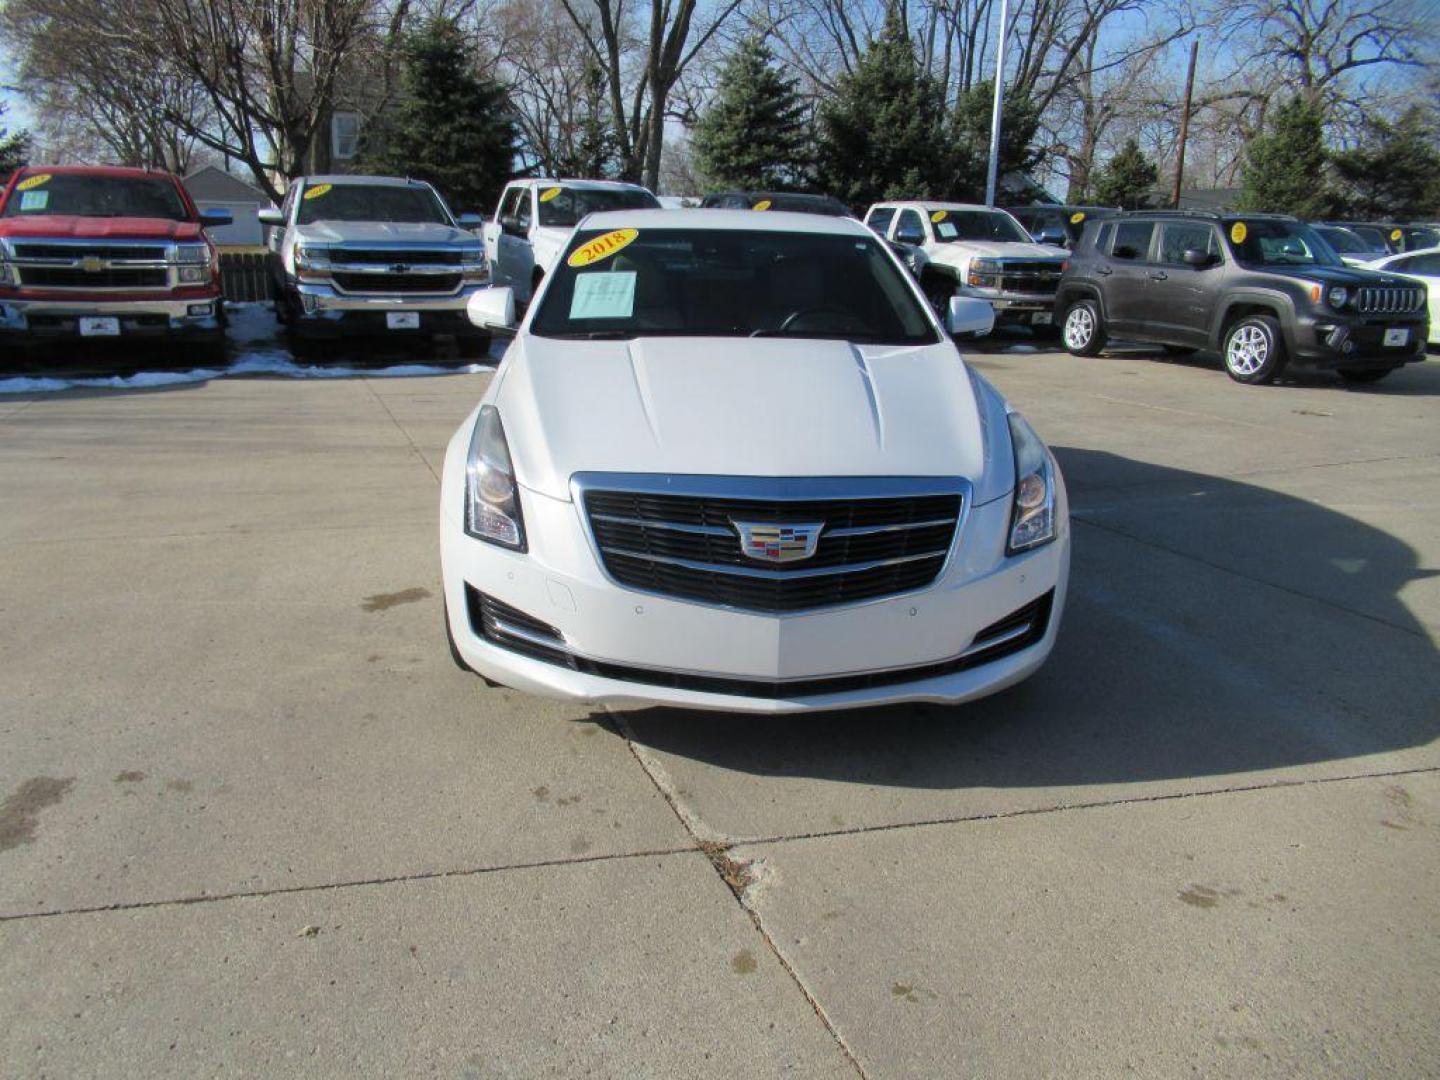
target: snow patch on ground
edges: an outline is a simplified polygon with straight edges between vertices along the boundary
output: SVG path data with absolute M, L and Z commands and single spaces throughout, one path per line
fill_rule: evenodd
M 302 379 L 375 378 L 415 377 L 481 373 L 492 370 L 503 354 L 504 342 L 495 342 L 491 356 L 483 362 L 443 365 L 401 363 L 377 367 L 299 364 L 290 356 L 269 306 L 257 304 L 230 304 L 228 336 L 237 358 L 226 366 L 178 370 L 139 371 L 125 376 L 17 376 L 0 379 L 0 394 L 49 393 L 78 388 L 121 389 L 143 389 L 202 382 L 227 377 L 272 377 Z

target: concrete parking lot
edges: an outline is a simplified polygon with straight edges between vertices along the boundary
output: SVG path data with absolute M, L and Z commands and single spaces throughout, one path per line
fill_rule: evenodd
M 1401 1076 L 1440 1075 L 1440 363 L 1435 358 L 1362 392 L 1325 378 L 1262 389 L 1234 386 L 1212 361 L 1173 362 L 1142 351 L 1091 359 L 990 347 L 973 360 L 1031 419 L 1062 460 L 1076 517 L 1070 602 L 1055 655 L 1031 682 L 981 703 L 771 720 L 655 709 L 610 715 L 490 688 L 451 665 L 440 626 L 435 492 L 443 445 L 490 377 L 212 380 L 144 391 L 87 390 L 0 398 L 0 1075 L 19 1076 L 373 1075 L 702 1077 Z

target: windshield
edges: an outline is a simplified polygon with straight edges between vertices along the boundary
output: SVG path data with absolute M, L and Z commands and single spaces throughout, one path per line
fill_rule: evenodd
M 566 258 L 556 267 L 530 331 L 539 336 L 563 338 L 630 338 L 642 336 L 782 336 L 837 339 L 861 343 L 928 344 L 940 340 L 906 277 L 877 237 L 762 231 L 679 229 L 587 230 L 575 236 Z
M 320 221 L 331 221 L 453 224 L 434 192 L 427 187 L 350 183 L 338 184 L 320 183 L 308 185 L 301 194 L 297 222 L 302 225 Z
M 1031 243 L 1032 239 L 1007 213 L 996 211 L 972 210 L 935 210 L 929 214 L 937 237 L 943 241 L 978 241 Z
M 539 222 L 541 226 L 562 227 L 573 227 L 588 214 L 604 211 L 659 208 L 659 202 L 650 192 L 639 189 L 582 189 L 557 186 L 541 190 L 539 194 Z
M 1263 220 L 1259 221 L 1237 221 L 1226 225 L 1225 232 L 1239 263 L 1258 266 L 1344 266 L 1342 260 L 1311 227 L 1297 222 Z
M 1337 252 L 1341 254 L 1365 254 L 1371 251 L 1359 237 L 1347 229 L 1334 227 L 1320 227 L 1315 229 L 1327 243 Z
M 1404 233 L 1406 250 L 1417 250 L 1436 246 L 1440 246 L 1440 230 L 1423 227 L 1406 227 Z
M 5 207 L 5 216 L 68 215 L 86 217 L 126 217 L 189 221 L 193 219 L 173 181 L 165 177 L 134 177 L 34 172 L 26 175 L 18 181 Z

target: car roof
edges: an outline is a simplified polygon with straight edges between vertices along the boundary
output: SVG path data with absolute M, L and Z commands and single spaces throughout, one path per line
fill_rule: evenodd
M 29 165 L 18 171 L 22 176 L 47 175 L 72 175 L 145 178 L 154 177 L 169 179 L 177 179 L 173 174 L 163 170 L 120 166 L 86 166 L 68 165 L 62 166 L 40 165 Z
M 510 181 L 510 185 L 539 186 L 543 187 L 560 186 L 588 190 L 649 191 L 642 185 L 619 181 L 569 178 L 521 178 Z
M 409 187 L 431 187 L 427 182 L 409 177 L 377 176 L 358 174 L 336 174 L 307 176 L 298 178 L 308 185 L 328 184 L 333 186 L 352 185 Z
M 895 201 L 888 200 L 874 204 L 871 209 L 879 207 L 893 207 L 899 209 L 913 209 L 921 211 L 933 211 L 937 210 L 956 211 L 977 211 L 998 210 L 1009 213 L 998 207 L 989 207 L 979 204 L 974 204 L 933 200 L 913 200 Z
M 675 228 L 695 230 L 801 232 L 805 233 L 855 236 L 874 240 L 874 233 L 852 218 L 824 216 L 800 212 L 769 211 L 741 214 L 733 210 L 713 209 L 642 209 L 638 210 L 608 211 L 588 215 L 580 224 L 586 229 L 652 228 L 657 229 Z

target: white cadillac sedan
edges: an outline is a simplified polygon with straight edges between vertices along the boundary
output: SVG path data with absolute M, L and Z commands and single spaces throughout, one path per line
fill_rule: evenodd
M 948 333 L 988 331 L 993 314 L 985 301 L 954 298 L 944 327 L 886 243 L 856 221 L 796 214 L 649 210 L 591 215 L 581 223 L 517 331 L 511 290 L 495 287 L 471 299 L 471 319 L 488 330 L 517 334 L 483 400 L 449 442 L 442 481 L 440 531 L 447 627 L 456 661 L 490 680 L 528 692 L 608 705 L 665 704 L 766 714 L 908 702 L 958 703 L 998 691 L 1034 673 L 1051 650 L 1064 604 L 1070 545 L 1066 493 L 1055 460 L 1025 420 L 962 360 Z

